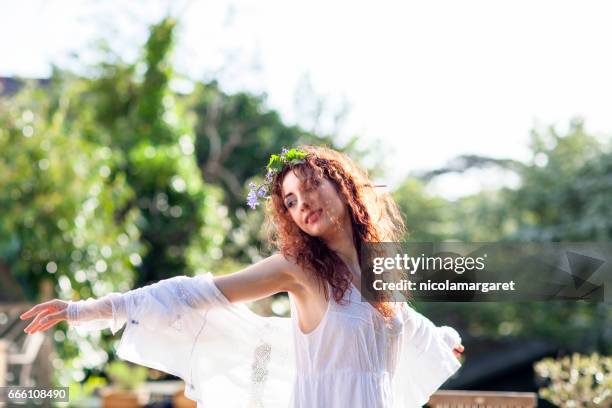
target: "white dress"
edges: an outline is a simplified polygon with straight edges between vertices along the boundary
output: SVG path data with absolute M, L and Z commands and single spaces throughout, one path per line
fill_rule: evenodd
M 115 333 L 126 323 L 117 353 L 120 358 L 178 376 L 186 382 L 185 396 L 198 402 L 198 408 L 233 407 L 282 408 L 327 407 L 375 408 L 420 407 L 461 366 L 451 350 L 462 342 L 455 330 L 447 326 L 439 327 L 405 304 L 387 324 L 372 304 L 363 300 L 354 285 L 345 294 L 348 304 L 336 303 L 331 296 L 324 318 L 313 331 L 305 335 L 299 328 L 296 305 L 290 295 L 291 318 L 263 317 L 252 312 L 243 304 L 231 304 L 213 282 L 211 273 L 194 277 L 179 276 L 121 294 L 113 293 L 102 298 L 69 303 L 68 322 L 79 330 L 99 330 L 108 326 Z

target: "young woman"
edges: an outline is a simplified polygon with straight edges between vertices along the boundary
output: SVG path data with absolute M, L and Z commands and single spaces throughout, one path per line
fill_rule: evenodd
M 57 299 L 37 305 L 22 315 L 22 320 L 35 316 L 26 333 L 46 330 L 64 319 L 72 326 L 96 330 L 109 327 L 114 335 L 127 322 L 117 353 L 120 358 L 176 375 L 186 381 L 186 396 L 198 402 L 198 407 L 338 407 L 365 408 L 418 407 L 426 403 L 433 392 L 461 366 L 456 357 L 463 351 L 459 334 L 450 327 L 438 327 L 403 302 L 390 302 L 382 293 L 374 292 L 372 300 L 361 300 L 361 284 L 368 276 L 361 279 L 360 257 L 365 243 L 400 241 L 404 233 L 404 225 L 394 200 L 371 184 L 366 173 L 344 154 L 324 147 L 304 146 L 271 156 L 264 184 L 251 186 L 249 205 L 254 208 L 264 199 L 267 204 L 267 216 L 272 228 L 271 240 L 279 252 L 236 273 L 214 278 L 210 273 L 193 277 L 179 276 L 121 294 L 112 293 L 102 298 L 67 302 Z M 292 318 L 262 317 L 254 314 L 242 303 L 267 297 L 280 292 L 288 292 Z

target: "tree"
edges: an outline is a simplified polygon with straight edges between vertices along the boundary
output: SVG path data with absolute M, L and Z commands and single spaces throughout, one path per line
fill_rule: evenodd
M 92 79 L 82 79 L 80 91 L 75 97 L 89 110 L 85 124 L 95 130 L 87 133 L 88 137 L 101 144 L 107 144 L 122 158 L 112 170 L 112 174 L 124 174 L 135 195 L 119 212 L 120 216 L 135 208 L 139 209 L 139 218 L 135 221 L 142 233 L 141 238 L 146 250 L 138 269 L 138 286 L 181 274 L 192 274 L 195 269 L 208 269 L 222 257 L 221 245 L 230 227 L 222 207 L 223 191 L 210 184 L 203 183 L 194 154 L 194 140 L 193 121 L 187 109 L 170 89 L 169 84 L 173 76 L 170 59 L 176 23 L 171 17 L 151 26 L 150 35 L 144 49 L 143 60 L 133 64 L 126 64 L 120 61 L 99 64 L 93 71 L 97 75 Z M 73 110 L 72 114 L 75 120 L 82 120 L 82 112 Z
M 27 89 L 14 98 L 0 101 L 0 173 L 0 187 L 4 193 L 0 198 L 0 210 L 3 215 L 0 225 L 0 257 L 24 288 L 27 298 L 36 301 L 43 281 L 50 281 L 64 297 L 72 298 L 74 289 L 79 297 L 98 296 L 132 278 L 132 261 L 140 257 L 139 231 L 132 226 L 136 216 L 134 211 L 129 212 L 117 223 L 115 211 L 134 196 L 124 176 L 111 177 L 110 171 L 117 159 L 111 149 L 83 140 L 78 131 L 66 121 L 67 104 L 54 104 L 41 89 Z
M 559 135 L 553 127 L 544 133 L 533 131 L 532 136 L 532 163 L 521 170 L 519 174 L 522 181 L 520 189 L 505 192 L 513 215 L 518 223 L 518 228 L 513 238 L 521 240 L 540 241 L 610 241 L 612 237 L 612 204 L 610 197 L 612 182 L 612 150 L 587 133 L 581 120 L 573 120 L 567 135 Z
M 581 120 L 573 120 L 567 134 L 560 134 L 552 127 L 543 132 L 533 130 L 531 143 L 532 159 L 527 163 L 466 155 L 454 160 L 448 165 L 423 174 L 424 183 L 439 175 L 451 172 L 463 172 L 473 167 L 496 166 L 516 172 L 520 184 L 515 188 L 505 187 L 461 198 L 453 202 L 426 195 L 422 186 L 412 180 L 407 181 L 395 192 L 400 206 L 406 213 L 408 229 L 417 233 L 408 237 L 412 241 L 457 240 L 467 242 L 584 242 L 612 240 L 612 203 L 610 199 L 612 182 L 612 149 L 586 132 Z M 527 303 L 469 303 L 452 305 L 424 303 L 418 306 L 444 321 L 464 327 L 473 335 L 506 336 L 537 336 L 554 340 L 569 347 L 583 351 L 596 350 L 609 353 L 612 348 L 612 338 L 606 328 L 612 324 L 612 309 L 605 304 L 578 302 L 531 302 Z

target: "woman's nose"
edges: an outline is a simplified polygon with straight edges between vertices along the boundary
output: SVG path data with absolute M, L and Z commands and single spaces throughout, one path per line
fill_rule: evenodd
M 301 194 L 303 195 L 299 198 L 300 206 L 301 211 L 306 211 L 311 209 L 312 207 L 312 200 L 310 195 L 308 194 Z
M 300 208 L 302 212 L 306 211 L 310 209 L 310 206 L 309 201 L 302 198 L 300 202 Z

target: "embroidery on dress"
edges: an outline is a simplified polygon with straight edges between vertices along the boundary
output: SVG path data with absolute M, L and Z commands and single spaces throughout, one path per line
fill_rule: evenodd
M 181 316 L 182 318 L 181 314 L 176 314 L 174 317 L 173 321 L 170 325 L 170 327 L 174 328 L 175 330 L 180 332 L 182 330 L 183 326 Z
M 262 396 L 263 391 L 269 372 L 267 367 L 271 358 L 271 345 L 268 343 L 261 343 L 254 351 L 254 360 L 252 364 L 251 383 L 251 400 L 250 407 L 257 408 L 263 407 Z
M 185 304 L 191 308 L 196 308 L 195 303 L 192 297 L 188 291 L 183 285 L 183 283 L 177 279 L 176 290 L 176 294 L 182 301 Z M 170 327 L 174 328 L 177 331 L 182 331 L 183 327 L 182 314 L 178 313 L 174 314 L 170 323 Z

